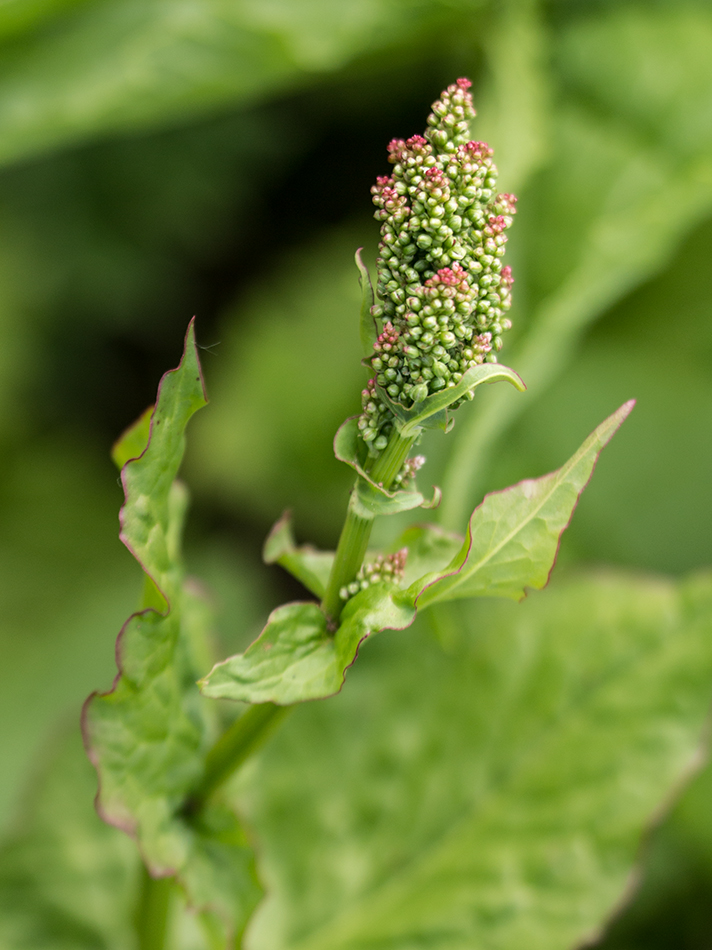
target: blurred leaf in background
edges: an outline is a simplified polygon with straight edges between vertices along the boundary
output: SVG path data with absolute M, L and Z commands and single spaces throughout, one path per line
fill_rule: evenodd
M 510 244 L 515 276 L 515 326 L 505 356 L 530 385 L 526 397 L 490 391 L 459 411 L 454 436 L 428 438 L 426 478 L 447 488 L 443 520 L 457 528 L 482 491 L 551 470 L 595 423 L 632 395 L 639 406 L 585 495 L 561 555 L 564 561 L 602 561 L 675 574 L 709 563 L 710 403 L 710 270 L 712 190 L 712 10 L 704 0 L 599 0 L 594 5 L 565 0 L 345 0 L 341 3 L 215 0 L 6 0 L 0 6 L 0 452 L 1 675 L 0 818 L 8 823 L 53 722 L 114 675 L 111 644 L 137 593 L 138 575 L 116 538 L 120 493 L 107 454 L 112 441 L 152 400 L 160 373 L 176 363 L 185 326 L 195 312 L 212 404 L 197 423 L 186 469 L 195 497 L 189 564 L 213 588 L 224 651 L 242 649 L 276 602 L 303 596 L 275 570 L 258 565 L 261 539 L 285 506 L 293 506 L 299 537 L 333 544 L 349 481 L 331 455 L 331 437 L 342 417 L 357 410 L 364 371 L 358 362 L 358 286 L 352 251 L 361 244 L 372 264 L 378 228 L 370 219 L 369 186 L 386 169 L 385 144 L 421 128 L 428 104 L 456 75 L 471 75 L 480 114 L 472 133 L 493 142 L 502 188 L 520 193 L 519 216 Z M 709 927 L 698 908 L 712 897 L 707 774 L 693 786 L 659 836 L 640 901 L 613 929 L 611 948 L 703 948 Z M 401 756 L 379 759 L 384 782 L 373 802 L 324 800 L 342 894 L 363 886 L 371 860 L 341 828 L 344 810 L 361 809 L 366 824 L 402 798 Z M 288 728 L 298 748 L 319 749 L 332 711 L 326 704 L 300 713 Z M 383 735 L 398 749 L 416 744 L 420 715 L 406 703 Z M 357 678 L 336 704 L 334 734 L 361 719 Z M 441 645 L 464 651 L 462 626 L 440 610 L 435 623 Z M 265 871 L 274 878 L 268 801 L 255 820 L 266 843 Z M 83 921 L 90 946 L 109 946 L 107 932 Z M 444 478 L 448 457 L 465 460 L 461 479 Z M 16 929 L 7 946 L 44 946 Z M 295 776 L 295 801 L 307 793 L 310 777 Z M 60 947 L 83 945 L 72 928 Z M 275 926 L 291 928 L 288 909 Z

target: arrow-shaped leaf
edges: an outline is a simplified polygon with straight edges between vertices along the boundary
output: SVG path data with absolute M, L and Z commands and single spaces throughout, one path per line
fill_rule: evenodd
M 439 601 L 476 596 L 497 596 L 520 600 L 525 596 L 527 588 L 540 589 L 546 585 L 555 561 L 561 535 L 568 525 L 580 495 L 590 478 L 600 453 L 633 408 L 635 401 L 628 401 L 596 429 L 562 468 L 541 478 L 526 480 L 505 490 L 489 494 L 471 516 L 465 541 L 457 555 L 445 569 L 427 574 L 411 585 L 407 592 L 420 608 Z
M 131 617 L 120 633 L 117 650 L 119 673 L 110 692 L 94 695 L 86 702 L 83 720 L 86 748 L 101 780 L 97 803 L 101 817 L 135 837 L 148 868 L 154 876 L 177 876 L 193 906 L 211 916 L 227 941 L 241 931 L 260 895 L 253 868 L 253 856 L 235 815 L 219 806 L 209 806 L 191 821 L 181 815 L 181 808 L 202 775 L 204 753 L 213 736 L 212 711 L 201 700 L 195 681 L 206 666 L 204 605 L 185 583 L 179 547 L 188 492 L 175 479 L 184 454 L 186 425 L 194 412 L 206 403 L 192 323 L 186 336 L 184 355 L 178 368 L 164 375 L 160 385 L 155 410 L 129 429 L 114 451 L 114 457 L 125 462 L 121 475 L 126 499 L 121 512 L 121 539 L 140 563 L 146 575 L 143 609 Z

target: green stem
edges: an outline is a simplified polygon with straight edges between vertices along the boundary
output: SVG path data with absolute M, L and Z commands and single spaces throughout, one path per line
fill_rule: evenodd
M 136 924 L 137 942 L 138 950 L 163 950 L 165 943 L 171 899 L 173 888 L 173 881 L 172 877 L 155 878 L 150 875 L 146 867 L 142 865 L 141 887 L 137 912 Z
M 400 471 L 418 437 L 419 433 L 406 438 L 402 437 L 394 427 L 387 447 L 376 460 L 369 473 L 372 480 L 387 490 L 390 489 L 395 477 Z
M 363 518 L 354 511 L 354 505 L 356 488 L 354 488 L 350 499 L 346 517 L 339 540 L 333 564 L 322 605 L 322 609 L 331 623 L 336 625 L 344 604 L 340 596 L 340 590 L 354 580 L 364 560 L 373 524 L 373 518 Z
M 215 790 L 226 781 L 265 740 L 269 734 L 293 707 L 289 706 L 281 706 L 271 703 L 251 705 L 221 736 L 207 754 L 202 780 L 188 801 L 186 808 L 187 814 L 196 814 Z
M 354 580 L 364 560 L 373 524 L 373 518 L 364 518 L 355 512 L 355 503 L 358 482 L 353 489 L 322 605 L 324 611 L 331 624 L 335 626 L 340 616 L 344 603 L 340 596 L 340 590 Z M 418 436 L 403 438 L 394 427 L 387 447 L 377 459 L 369 473 L 371 478 L 386 489 L 390 488 L 396 476 L 401 469 Z

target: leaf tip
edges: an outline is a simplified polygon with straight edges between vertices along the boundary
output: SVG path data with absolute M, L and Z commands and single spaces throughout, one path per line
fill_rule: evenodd
M 209 402 L 206 389 L 202 367 L 199 356 L 195 334 L 195 328 L 196 316 L 194 315 L 189 322 L 184 341 L 184 352 L 178 367 L 179 370 L 182 366 L 190 347 L 192 347 L 192 349 L 197 367 L 198 376 L 195 381 L 200 383 L 202 393 L 203 403 L 205 405 Z
M 622 405 L 604 421 L 598 429 L 603 445 L 606 445 L 631 413 L 636 403 L 636 399 L 630 399 Z
M 292 514 L 290 509 L 286 509 L 271 529 L 264 543 L 262 551 L 262 558 L 264 563 L 270 565 L 278 562 L 283 555 L 293 552 L 295 546 L 292 529 Z
M 433 494 L 431 500 L 425 500 L 420 507 L 427 510 L 432 510 L 438 508 L 442 499 L 442 491 L 439 486 L 433 486 Z

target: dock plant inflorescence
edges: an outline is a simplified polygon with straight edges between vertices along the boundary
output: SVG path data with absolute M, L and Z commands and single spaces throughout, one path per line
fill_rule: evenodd
M 485 142 L 469 140 L 469 120 L 475 116 L 468 79 L 462 78 L 447 88 L 433 105 L 425 134 L 390 141 L 388 149 L 393 174 L 379 177 L 372 190 L 376 219 L 382 222 L 377 267 L 377 299 L 371 311 L 381 330 L 369 361 L 373 374 L 362 395 L 363 409 L 358 428 L 372 455 L 377 455 L 386 447 L 394 418 L 384 394 L 407 407 L 420 402 L 430 395 L 457 384 L 467 370 L 484 362 L 495 362 L 504 332 L 512 325 L 505 315 L 511 306 L 512 269 L 502 263 L 509 228 L 515 212 L 516 197 L 495 191 L 497 170 L 492 160 L 493 149 Z

